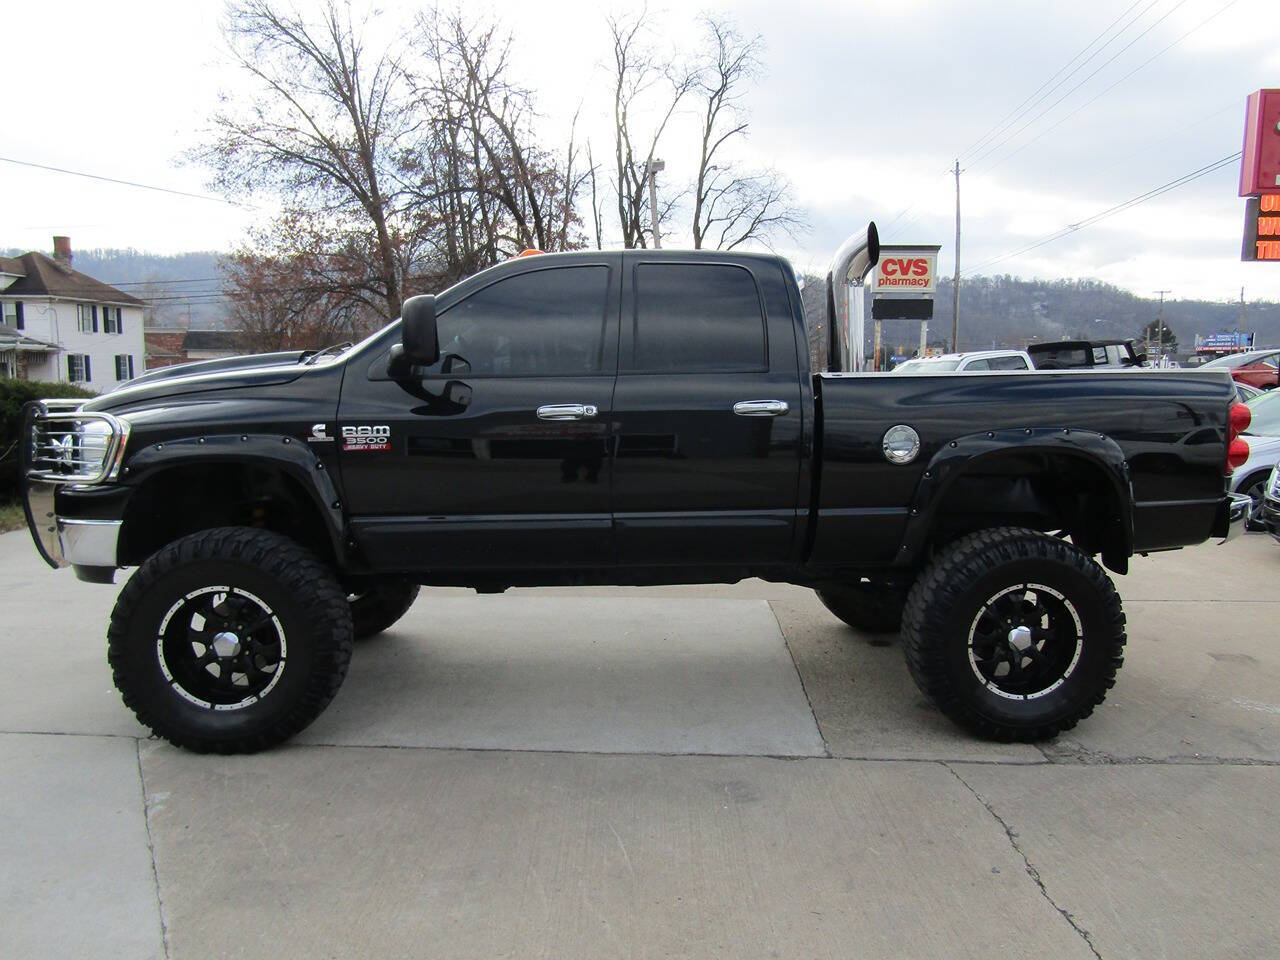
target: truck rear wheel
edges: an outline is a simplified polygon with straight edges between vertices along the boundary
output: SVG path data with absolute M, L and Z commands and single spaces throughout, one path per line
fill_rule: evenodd
M 352 624 L 346 596 L 331 573 L 311 552 L 284 536 L 260 529 L 229 527 L 203 531 L 174 542 L 147 560 L 127 582 L 113 609 L 108 635 L 108 656 L 116 686 L 140 722 L 175 745 L 199 752 L 238 753 L 256 751 L 282 742 L 309 725 L 333 698 L 345 677 L 352 650 Z
M 1032 741 L 1050 738 L 1088 716 L 1104 698 L 1124 660 L 1125 617 L 1113 583 L 1098 564 L 1072 544 L 1031 529 L 996 528 L 975 533 L 949 544 L 920 575 L 909 595 L 903 621 L 903 641 L 908 667 L 918 687 L 952 720 L 979 735 L 1000 740 Z
M 348 596 L 355 637 L 361 639 L 373 636 L 387 630 L 407 613 L 419 594 L 420 586 L 414 583 L 397 581 L 377 585 Z
M 819 599 L 828 610 L 839 619 L 855 629 L 872 634 L 896 634 L 900 628 L 906 596 L 902 588 L 896 585 L 883 582 L 855 580 L 848 583 L 826 585 L 815 590 Z

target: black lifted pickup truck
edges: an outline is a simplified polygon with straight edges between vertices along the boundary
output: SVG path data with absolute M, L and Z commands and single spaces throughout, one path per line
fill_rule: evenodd
M 836 616 L 859 628 L 901 631 L 910 673 L 939 709 L 978 735 L 1029 740 L 1053 736 L 1089 714 L 1113 684 L 1126 640 L 1122 604 L 1102 565 L 1123 574 L 1132 554 L 1195 544 L 1240 529 L 1244 513 L 1223 490 L 1244 421 L 1226 373 L 1009 372 L 888 377 L 811 371 L 805 319 L 793 268 L 778 256 L 660 250 L 523 256 L 405 305 L 401 319 L 353 347 L 199 363 L 153 372 L 77 407 L 50 401 L 28 407 L 23 471 L 30 529 L 47 562 L 73 565 L 80 579 L 110 583 L 119 567 L 137 568 L 119 594 L 108 628 L 108 660 L 125 702 L 153 732 L 193 751 L 248 752 L 283 741 L 313 721 L 340 688 L 356 639 L 385 629 L 408 609 L 421 585 L 464 585 L 486 593 L 523 585 L 726 583 L 750 576 L 811 586 Z

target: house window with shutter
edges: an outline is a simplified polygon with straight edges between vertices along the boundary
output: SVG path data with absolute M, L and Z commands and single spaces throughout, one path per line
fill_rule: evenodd
M 117 381 L 125 381 L 133 378 L 134 374 L 134 369 L 133 356 L 129 354 L 115 355 L 115 372 Z
M 90 304 L 78 304 L 78 308 L 77 326 L 79 331 L 83 333 L 96 333 L 98 330 L 98 323 L 97 306 Z
M 74 382 L 91 382 L 91 370 L 90 357 L 85 354 L 67 354 L 68 380 Z
M 105 333 L 112 334 L 122 334 L 122 325 L 121 308 L 115 307 L 103 306 L 103 328 Z
M 25 325 L 24 321 L 23 304 L 20 300 L 19 302 L 5 303 L 3 310 L 3 320 L 4 324 L 17 330 L 23 330 Z

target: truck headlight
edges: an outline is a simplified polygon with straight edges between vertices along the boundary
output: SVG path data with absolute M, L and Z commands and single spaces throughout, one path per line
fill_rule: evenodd
M 83 413 L 78 412 L 50 412 L 35 417 L 31 422 L 29 441 L 28 477 L 58 483 L 94 484 L 114 478 L 119 468 L 128 434 L 128 422 L 104 413 Z

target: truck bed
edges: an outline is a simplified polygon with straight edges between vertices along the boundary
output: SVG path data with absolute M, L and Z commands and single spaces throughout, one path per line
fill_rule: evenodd
M 1132 488 L 1131 543 L 1133 553 L 1199 543 L 1209 537 L 1223 498 L 1227 416 L 1234 394 L 1229 377 L 1212 371 L 1176 371 L 1016 372 L 886 376 L 874 374 L 823 373 L 813 377 L 818 417 L 812 544 L 809 557 L 811 564 L 910 562 L 914 557 L 909 528 L 937 506 L 957 477 L 968 474 L 969 498 L 998 497 L 1002 505 L 1033 494 L 1015 474 L 1036 463 L 1089 465 L 1096 461 L 1117 463 L 1116 482 Z M 887 462 L 881 446 L 885 432 L 897 423 L 912 426 L 920 436 L 920 454 L 905 466 Z

